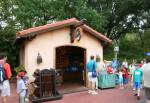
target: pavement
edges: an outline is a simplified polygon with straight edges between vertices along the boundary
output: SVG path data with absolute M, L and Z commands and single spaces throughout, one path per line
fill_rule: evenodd
M 135 96 L 133 94 L 132 88 L 130 84 L 128 84 L 125 89 L 119 89 L 119 88 L 117 85 L 115 88 L 105 89 L 101 89 L 103 90 L 99 89 L 97 90 L 98 94 L 96 95 L 88 94 L 88 92 L 87 91 L 74 93 L 68 94 L 64 94 L 62 99 L 60 100 L 51 101 L 45 102 L 43 103 L 145 103 L 145 100 L 144 91 L 145 90 L 141 89 L 141 99 L 139 100 L 137 100 Z M 10 97 L 8 99 L 8 103 L 18 103 L 18 98 L 16 94 L 16 84 L 12 83 L 11 86 L 11 92 L 12 92 Z M 2 103 L 2 99 L 0 96 L 0 103 Z

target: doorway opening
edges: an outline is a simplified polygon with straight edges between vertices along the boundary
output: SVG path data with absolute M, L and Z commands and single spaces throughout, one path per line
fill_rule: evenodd
M 73 92 L 81 91 L 86 89 L 87 90 L 86 86 L 85 88 L 86 82 L 86 50 L 83 48 L 78 47 L 74 46 L 61 46 L 56 48 L 56 67 L 57 75 L 56 82 L 58 90 L 63 94 Z

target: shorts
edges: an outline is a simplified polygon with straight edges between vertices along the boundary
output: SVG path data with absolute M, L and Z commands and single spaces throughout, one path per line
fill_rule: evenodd
M 89 82 L 96 83 L 97 77 L 92 77 L 92 72 L 88 72 L 88 78 Z
M 134 84 L 133 84 L 135 89 L 140 89 L 141 87 L 141 83 L 139 82 L 134 82 Z
M 10 96 L 10 85 L 8 80 L 5 80 L 1 86 L 1 95 L 2 97 L 9 96 Z
M 123 78 L 119 78 L 119 84 L 123 84 Z
M 145 87 L 144 90 L 145 88 L 145 93 L 147 100 L 150 100 L 150 88 Z
M 127 78 L 123 78 L 123 84 L 128 84 L 128 79 Z
M 25 97 L 23 96 L 19 96 L 19 103 L 25 103 Z

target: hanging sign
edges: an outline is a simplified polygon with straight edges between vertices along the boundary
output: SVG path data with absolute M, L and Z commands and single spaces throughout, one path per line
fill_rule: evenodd
M 81 28 L 76 28 L 74 35 L 74 40 L 80 41 L 82 32 Z
M 76 27 L 78 28 L 75 28 L 71 36 L 71 43 L 78 42 L 80 41 L 83 33 L 82 29 L 80 27 Z

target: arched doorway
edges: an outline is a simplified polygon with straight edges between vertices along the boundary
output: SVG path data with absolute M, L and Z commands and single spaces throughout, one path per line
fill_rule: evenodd
M 80 91 L 86 88 L 85 85 L 86 87 L 86 49 L 80 47 L 74 46 L 61 46 L 56 48 L 56 61 L 55 63 L 56 71 L 58 71 L 57 80 L 56 82 L 58 86 L 58 89 L 59 87 L 61 92 L 62 90 L 62 93 L 66 93 Z

